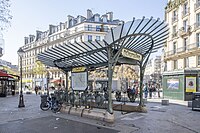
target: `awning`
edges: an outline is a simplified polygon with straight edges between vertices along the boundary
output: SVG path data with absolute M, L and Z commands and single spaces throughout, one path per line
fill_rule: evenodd
M 0 71 L 0 77 L 14 78 L 12 76 L 4 72 Z
M 61 83 L 61 80 L 59 79 L 55 79 L 50 81 L 52 83 Z
M 155 52 L 164 45 L 168 36 L 168 27 L 166 23 L 157 19 L 152 18 L 148 19 L 143 18 L 141 19 L 137 19 L 133 18 L 133 20 L 126 23 L 123 23 L 117 27 L 112 29 L 105 37 L 104 41 L 98 41 L 78 42 L 65 44 L 61 44 L 53 48 L 49 49 L 42 53 L 38 54 L 38 60 L 39 60 L 46 65 L 52 67 L 57 67 L 65 71 L 70 71 L 72 68 L 77 67 L 85 66 L 89 69 L 105 66 L 108 66 L 108 54 L 112 52 L 109 52 L 108 51 L 108 47 L 113 49 L 112 51 L 113 56 L 116 53 L 123 53 L 123 56 L 120 56 L 120 58 L 116 58 L 118 64 L 125 63 L 135 65 L 139 64 L 152 53 Z M 129 57 L 130 54 L 130 59 Z

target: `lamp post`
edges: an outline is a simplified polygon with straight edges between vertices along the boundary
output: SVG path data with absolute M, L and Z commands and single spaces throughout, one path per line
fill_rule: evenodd
M 21 47 L 17 52 L 20 58 L 20 85 L 21 83 L 20 88 L 20 92 L 19 103 L 18 108 L 25 107 L 24 102 L 22 88 L 22 55 L 25 53 L 22 49 Z

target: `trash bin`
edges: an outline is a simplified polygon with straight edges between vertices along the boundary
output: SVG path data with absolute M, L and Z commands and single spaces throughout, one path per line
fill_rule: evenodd
M 200 109 L 200 92 L 195 92 L 194 94 L 193 92 L 192 99 L 192 110 L 199 109 Z
M 41 95 L 41 104 L 43 102 L 47 102 L 48 95 Z

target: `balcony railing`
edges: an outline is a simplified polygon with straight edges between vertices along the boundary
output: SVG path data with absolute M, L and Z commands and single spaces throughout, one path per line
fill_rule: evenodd
M 194 5 L 195 10 L 199 9 L 200 5 L 200 2 L 198 1 L 196 1 L 196 3 Z
M 174 16 L 172 18 L 172 23 L 176 22 L 178 19 L 178 15 Z
M 179 47 L 181 48 L 177 48 L 177 53 L 180 53 L 186 51 L 186 47 Z
M 192 50 L 196 48 L 199 48 L 200 46 L 200 42 L 196 42 L 198 43 L 193 43 L 188 45 L 187 48 L 188 50 Z
M 176 52 L 175 50 L 171 50 L 171 51 L 166 52 L 166 56 L 174 55 Z
M 199 29 L 200 27 L 200 22 L 196 22 L 194 25 L 195 30 Z
M 189 35 L 191 32 L 191 26 L 185 26 L 187 27 L 182 27 L 179 31 L 179 35 L 182 36 Z
M 173 34 L 172 32 L 172 38 L 177 37 L 178 36 L 178 32 L 174 32 Z

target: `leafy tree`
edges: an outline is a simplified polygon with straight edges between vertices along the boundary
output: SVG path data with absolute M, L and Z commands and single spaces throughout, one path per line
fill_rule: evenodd
M 42 75 L 47 73 L 46 68 L 45 70 L 45 65 L 40 62 L 41 61 L 36 61 L 36 65 L 33 69 L 33 74 L 38 75 Z
M 9 10 L 10 6 L 10 0 L 0 0 L 0 30 L 3 30 L 7 28 L 7 26 L 10 26 L 10 21 L 12 18 L 12 17 L 10 13 L 10 8 Z

